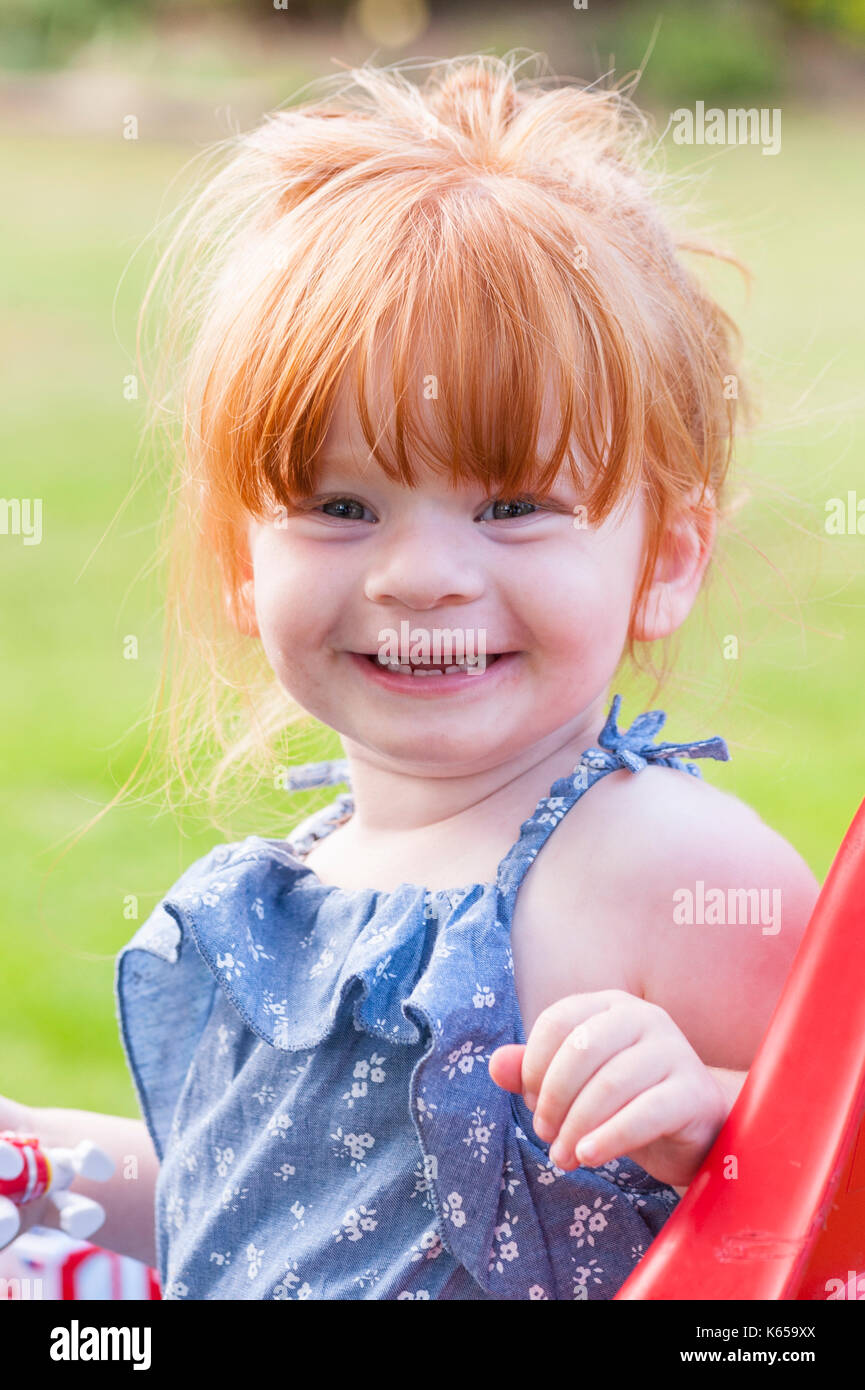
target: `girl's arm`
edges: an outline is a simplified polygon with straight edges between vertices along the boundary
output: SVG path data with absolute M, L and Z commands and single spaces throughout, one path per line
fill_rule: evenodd
M 82 1140 L 91 1140 L 115 1159 L 115 1173 L 107 1183 L 76 1177 L 70 1189 L 100 1203 L 106 1213 L 106 1221 L 90 1238 L 92 1243 L 138 1260 L 151 1267 L 156 1267 L 155 1236 L 155 1184 L 159 1169 L 159 1161 L 143 1121 L 74 1109 L 14 1106 L 14 1122 L 8 1110 L 10 1102 L 5 1101 L 3 1108 L 4 1126 L 32 1133 L 38 1137 L 43 1147 L 74 1147 Z M 59 1228 L 59 1213 L 47 1195 L 20 1209 L 22 1231 L 36 1224 Z

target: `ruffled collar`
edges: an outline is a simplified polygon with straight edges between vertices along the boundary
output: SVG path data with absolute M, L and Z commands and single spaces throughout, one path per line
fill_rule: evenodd
M 699 777 L 699 769 L 681 758 L 730 756 L 720 737 L 688 743 L 651 743 L 666 720 L 662 710 L 640 715 L 626 732 L 617 727 L 621 698 L 616 694 L 597 746 L 585 751 L 573 772 L 558 780 L 521 827 L 516 841 L 500 864 L 495 882 L 435 891 L 407 882 L 390 891 L 344 889 L 322 883 L 298 854 L 299 842 L 321 838 L 353 807 L 350 792 L 305 822 L 306 833 L 286 841 L 250 836 L 239 843 L 218 846 L 185 873 L 134 941 L 169 958 L 180 948 L 183 928 L 218 982 L 250 1027 L 274 1047 L 306 1048 L 329 1032 L 346 997 L 356 987 L 355 1025 L 405 1044 L 418 1041 L 418 1028 L 404 1010 L 425 966 L 447 958 L 455 942 L 466 944 L 466 918 L 486 916 L 502 936 L 499 944 L 503 957 L 510 958 L 509 931 L 516 889 L 543 842 L 576 799 L 598 778 L 622 767 L 636 773 L 650 763 L 679 767 Z M 292 769 L 285 785 L 297 789 L 348 780 L 347 762 L 334 760 Z M 303 1007 L 293 1002 L 291 988 L 279 989 L 277 981 L 304 981 L 297 993 Z M 463 964 L 472 973 L 470 951 Z

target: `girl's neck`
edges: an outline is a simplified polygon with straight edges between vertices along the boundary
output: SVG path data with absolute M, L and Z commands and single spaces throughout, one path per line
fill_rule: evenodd
M 379 842 L 382 837 L 425 830 L 457 821 L 468 826 L 476 814 L 479 821 L 487 821 L 490 815 L 507 814 L 508 808 L 517 807 L 528 816 L 555 780 L 573 769 L 586 749 L 595 746 L 606 717 L 608 700 L 605 691 L 578 717 L 543 740 L 487 769 L 456 775 L 432 775 L 419 764 L 413 768 L 390 766 L 364 747 L 344 738 L 345 751 L 350 767 L 354 808 L 351 837 L 358 849 L 366 837 Z

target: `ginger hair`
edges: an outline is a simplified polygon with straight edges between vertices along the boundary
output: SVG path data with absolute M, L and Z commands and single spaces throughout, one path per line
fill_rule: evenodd
M 322 80 L 322 95 L 270 114 L 257 128 L 218 147 L 228 157 L 186 208 L 148 289 L 142 314 L 159 305 L 159 368 L 153 383 L 154 416 L 179 446 L 169 495 L 165 665 L 152 720 L 163 722 L 171 757 L 188 793 L 187 773 L 204 758 L 210 804 L 230 769 L 272 774 L 280 738 L 298 719 L 298 710 L 275 683 L 260 644 L 237 628 L 248 594 L 245 527 L 314 491 L 316 460 L 342 379 L 351 382 L 369 452 L 391 477 L 412 486 L 420 460 L 458 480 L 477 479 L 499 496 L 543 490 L 565 466 L 579 484 L 593 525 L 641 487 L 649 505 L 646 553 L 631 620 L 654 573 L 665 529 L 688 506 L 709 515 L 722 509 L 738 409 L 747 402 L 735 358 L 737 327 L 682 262 L 680 253 L 697 251 L 740 265 L 732 256 L 677 229 L 670 179 L 652 167 L 649 124 L 624 91 L 526 78 L 514 59 L 474 55 L 432 65 L 425 83 L 410 81 L 399 67 L 365 66 Z M 388 347 L 395 405 L 385 428 L 374 426 L 368 400 L 369 366 L 378 346 Z M 559 428 L 551 451 L 538 453 L 538 429 L 550 392 Z M 423 383 L 436 377 L 437 400 L 425 399 Z M 640 664 L 631 630 L 626 655 Z M 739 386 L 731 398 L 723 386 L 732 376 Z

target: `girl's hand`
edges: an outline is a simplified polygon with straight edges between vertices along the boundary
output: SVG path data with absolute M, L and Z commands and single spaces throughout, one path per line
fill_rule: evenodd
M 695 1175 L 728 1115 L 729 1104 L 718 1082 L 665 1011 L 653 1003 L 616 989 L 566 996 L 540 1013 L 525 1045 L 506 1045 L 492 1053 L 489 1070 L 493 1080 L 505 1090 L 523 1093 L 538 1138 L 551 1143 L 550 1157 L 556 1165 L 568 1171 L 584 1163 L 592 1168 L 626 1155 L 661 1182 L 686 1187 Z

